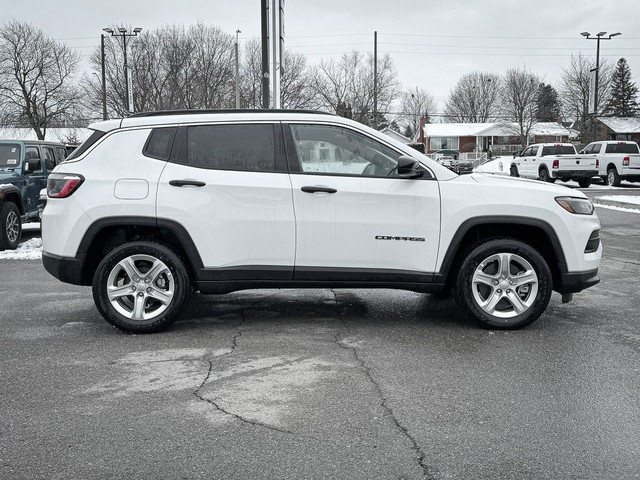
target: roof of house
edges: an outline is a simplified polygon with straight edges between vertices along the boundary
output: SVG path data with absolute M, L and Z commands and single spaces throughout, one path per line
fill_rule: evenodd
M 616 133 L 640 133 L 640 117 L 600 117 L 599 120 L 605 125 Z
M 513 122 L 496 122 L 492 123 L 458 123 L 426 124 L 424 128 L 425 137 L 468 137 L 481 136 L 485 137 L 492 136 L 514 136 L 519 135 L 519 128 L 517 123 Z M 530 135 L 561 136 L 567 135 L 570 138 L 577 138 L 579 134 L 578 130 L 573 130 L 555 122 L 538 122 L 531 127 Z

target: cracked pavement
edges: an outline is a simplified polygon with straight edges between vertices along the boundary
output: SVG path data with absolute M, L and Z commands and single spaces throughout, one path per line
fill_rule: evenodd
M 219 296 L 194 296 L 182 318 L 169 331 L 154 335 L 125 335 L 99 318 L 87 288 L 63 285 L 47 275 L 38 262 L 2 261 L 0 327 L 0 479 L 200 478 L 205 479 L 603 479 L 638 478 L 640 467 L 640 329 L 636 318 L 640 305 L 634 280 L 640 278 L 640 254 L 635 246 L 640 229 L 624 212 L 601 212 L 605 250 L 601 284 L 564 305 L 555 293 L 548 312 L 529 328 L 512 333 L 481 330 L 461 319 L 448 298 L 391 290 L 308 290 L 249 291 Z

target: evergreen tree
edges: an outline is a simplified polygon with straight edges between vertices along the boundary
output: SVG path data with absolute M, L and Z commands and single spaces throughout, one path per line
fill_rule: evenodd
M 617 63 L 611 82 L 611 91 L 609 101 L 605 110 L 605 114 L 620 117 L 629 117 L 634 116 L 639 113 L 639 106 L 637 101 L 638 87 L 631 80 L 631 74 L 630 69 L 625 58 L 621 58 Z
M 538 90 L 537 97 L 536 120 L 539 122 L 557 122 L 560 116 L 561 110 L 557 91 L 550 85 L 541 83 Z

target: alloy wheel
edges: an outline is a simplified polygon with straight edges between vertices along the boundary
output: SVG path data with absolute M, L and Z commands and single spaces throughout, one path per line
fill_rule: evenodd
M 495 317 L 507 320 L 520 315 L 529 310 L 535 301 L 538 290 L 538 276 L 530 263 L 519 255 L 511 253 L 498 253 L 488 257 L 479 264 L 473 273 L 472 282 L 473 297 L 478 306 L 486 313 Z

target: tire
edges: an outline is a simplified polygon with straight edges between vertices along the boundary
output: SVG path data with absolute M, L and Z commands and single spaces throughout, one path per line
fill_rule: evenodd
M 485 328 L 498 329 L 516 329 L 531 324 L 544 312 L 550 300 L 552 289 L 552 276 L 546 261 L 537 251 L 525 243 L 512 239 L 494 239 L 473 248 L 465 257 L 457 273 L 453 293 L 456 304 L 465 314 Z
M 612 186 L 619 187 L 621 181 L 620 177 L 615 168 L 612 168 L 607 171 L 607 178 L 606 176 L 607 182 L 606 180 L 607 185 Z
M 519 177 L 519 174 L 517 166 L 514 164 L 512 164 L 510 168 L 510 176 L 515 177 Z
M 17 248 L 20 242 L 22 231 L 21 219 L 19 210 L 15 203 L 7 201 L 0 204 L 0 250 L 12 250 Z
M 551 183 L 555 183 L 556 179 L 550 176 L 548 171 L 546 168 L 542 168 L 539 173 L 539 179 L 544 182 Z
M 588 188 L 591 184 L 591 179 L 589 178 L 582 178 L 577 180 L 580 188 Z
M 184 263 L 171 250 L 160 244 L 144 241 L 138 241 L 125 244 L 115 249 L 105 256 L 98 266 L 93 279 L 93 295 L 96 306 L 107 322 L 124 331 L 131 333 L 153 333 L 163 330 L 173 323 L 186 303 L 191 288 L 188 274 Z

